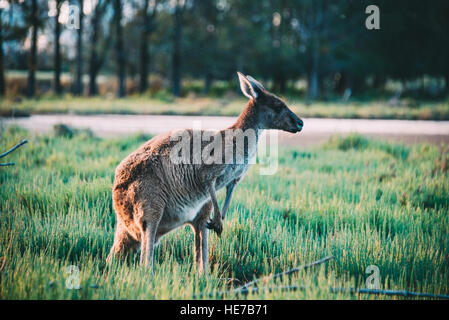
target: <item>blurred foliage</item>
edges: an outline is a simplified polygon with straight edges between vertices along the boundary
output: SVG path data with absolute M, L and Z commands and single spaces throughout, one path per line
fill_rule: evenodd
M 185 86 L 181 92 L 184 96 L 192 92 L 222 95 L 229 91 L 222 86 L 212 86 L 215 81 L 234 81 L 236 69 L 260 79 L 271 89 L 282 94 L 304 95 L 307 88 L 308 99 L 340 97 L 350 88 L 352 96 L 377 96 L 383 92 L 389 79 L 403 84 L 401 94 L 416 98 L 434 99 L 444 97 L 449 91 L 449 18 L 449 2 L 445 0 L 422 1 L 354 0 L 213 0 L 157 1 L 154 15 L 148 15 L 148 0 L 121 0 L 125 16 L 122 22 L 127 78 L 126 90 L 128 94 L 139 92 L 138 76 L 145 70 L 161 78 L 162 82 L 149 80 L 149 90 L 158 91 L 163 87 L 170 93 L 173 68 L 177 68 L 183 81 L 201 80 L 193 86 Z M 84 18 L 85 42 L 83 57 L 86 65 L 98 65 L 103 74 L 115 73 L 117 69 L 117 53 L 114 46 L 116 39 L 114 21 L 114 6 L 100 0 L 101 14 L 95 15 L 95 10 Z M 24 36 L 23 29 L 29 25 L 30 5 L 16 3 L 13 7 L 15 20 L 10 20 L 8 11 L 0 14 L 6 46 L 5 68 L 26 70 L 28 48 L 23 46 Z M 175 23 L 175 11 L 173 4 L 183 3 L 180 24 L 179 49 L 180 63 L 173 64 Z M 367 30 L 365 25 L 367 5 L 377 5 L 380 10 L 380 30 Z M 48 46 L 39 50 L 39 70 L 53 70 L 53 47 Z M 74 72 L 74 43 L 66 44 L 63 51 L 63 69 L 67 72 Z M 50 33 L 53 26 L 45 16 L 47 8 L 46 1 L 39 1 L 39 27 L 42 33 Z M 93 17 L 99 21 L 96 42 L 91 40 Z M 74 38 L 76 30 L 66 30 L 67 36 Z M 297 80 L 305 80 L 307 85 L 299 88 Z M 41 92 L 51 89 L 51 84 L 39 88 Z M 93 48 L 98 53 L 96 59 L 92 58 Z M 70 84 L 63 87 L 66 92 L 72 89 Z M 116 93 L 116 85 L 108 88 Z M 142 49 L 148 54 L 143 60 Z

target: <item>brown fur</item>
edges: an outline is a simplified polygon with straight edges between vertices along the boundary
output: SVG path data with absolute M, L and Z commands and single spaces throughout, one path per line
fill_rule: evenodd
M 195 254 L 198 272 L 207 270 L 208 259 L 207 246 L 208 227 L 220 234 L 222 230 L 222 221 L 227 211 L 234 187 L 249 169 L 249 164 L 178 164 L 172 163 L 169 155 L 176 141 L 170 141 L 171 132 L 153 138 L 123 160 L 116 169 L 113 190 L 113 204 L 117 219 L 117 223 L 114 241 L 109 258 L 125 254 L 134 248 L 141 247 L 141 263 L 152 266 L 154 245 L 167 233 L 185 224 L 191 224 L 195 235 Z M 258 87 L 239 74 L 241 84 L 250 85 L 254 91 L 241 87 L 245 94 L 257 94 L 257 98 L 252 98 L 235 123 L 230 129 L 255 129 L 258 137 L 263 129 L 283 129 L 291 132 L 300 131 L 303 122 L 288 109 L 280 99 L 265 91 L 261 85 Z M 221 214 L 214 191 L 227 187 L 225 204 Z M 257 146 L 257 140 L 255 145 L 246 145 L 245 157 L 254 157 Z M 223 149 L 225 130 L 212 133 L 222 135 Z M 206 224 L 213 208 L 214 214 L 212 221 Z M 189 136 L 193 136 L 193 131 L 188 129 Z M 202 142 L 203 149 L 209 142 Z

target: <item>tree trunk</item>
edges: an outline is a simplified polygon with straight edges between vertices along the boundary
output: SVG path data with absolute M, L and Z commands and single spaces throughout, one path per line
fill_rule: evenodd
M 311 50 L 311 65 L 309 73 L 308 94 L 307 93 L 308 99 L 313 100 L 319 98 L 320 94 L 320 59 L 321 61 L 320 52 L 320 39 L 322 36 L 323 11 L 324 11 L 323 5 L 323 1 L 317 1 L 317 0 L 313 2 L 313 12 L 312 16 L 313 18 L 313 22 L 311 27 L 312 31 Z
M 279 90 L 281 91 L 278 91 L 282 94 L 284 94 L 286 92 L 287 86 L 287 80 L 285 76 L 283 74 L 282 77 L 280 79 L 280 86 Z
M 123 40 L 121 20 L 122 20 L 122 4 L 121 0 L 115 0 L 114 4 L 116 33 L 116 57 L 117 61 L 118 81 L 119 86 L 118 89 L 118 97 L 123 97 L 126 95 L 125 80 L 125 60 L 123 48 Z
M 315 100 L 319 97 L 320 93 L 320 89 L 319 68 L 319 47 L 318 40 L 314 39 L 311 46 L 312 52 L 312 56 L 311 69 L 309 73 L 308 86 L 307 98 L 310 100 Z
M 334 85 L 334 92 L 341 95 L 342 94 L 343 94 L 348 87 L 348 78 L 346 73 L 345 72 L 341 72 L 340 75 L 340 77 L 335 80 Z
M 142 17 L 143 21 L 142 28 L 143 28 L 141 36 L 140 49 L 140 81 L 139 90 L 141 94 L 145 92 L 149 86 L 148 78 L 149 70 L 149 59 L 148 44 L 148 40 L 150 32 L 151 17 L 147 13 L 149 2 L 149 0 L 145 0 L 144 4 Z
M 146 40 L 149 36 L 145 34 L 145 30 L 142 34 L 141 38 L 140 59 L 140 81 L 139 90 L 141 94 L 145 93 L 149 87 L 148 75 L 149 75 L 148 67 L 149 61 L 149 55 L 147 45 L 148 45 Z
M 356 76 L 352 75 L 349 82 L 350 84 L 350 88 L 352 92 L 352 94 L 357 94 L 361 93 L 364 89 L 365 87 L 364 80 L 363 76 L 358 75 Z
M 309 100 L 314 100 L 318 98 L 319 94 L 319 83 L 318 70 L 315 68 L 313 68 L 310 73 L 308 83 L 308 89 L 307 96 Z
M 172 91 L 173 95 L 179 97 L 181 94 L 181 52 L 180 54 L 181 47 L 182 25 L 182 14 L 181 9 L 177 3 L 176 5 L 174 16 L 174 31 L 173 40 L 172 63 Z
M 212 85 L 213 79 L 213 78 L 210 72 L 206 72 L 206 74 L 204 80 L 204 94 L 208 94 Z
M 386 76 L 384 75 L 376 75 L 374 78 L 373 84 L 373 88 L 377 90 L 384 90 L 385 88 L 386 80 Z
M 60 95 L 62 91 L 61 88 L 60 75 L 61 77 L 61 66 L 60 43 L 60 24 L 58 20 L 59 20 L 60 12 L 60 7 L 61 1 L 57 1 L 57 9 L 56 14 L 54 18 L 55 27 L 54 32 L 54 41 L 55 45 L 54 58 L 54 91 L 56 95 Z
M 98 30 L 99 26 L 100 10 L 97 3 L 94 11 L 91 24 L 92 32 L 90 42 L 90 47 L 89 70 L 89 95 L 94 96 L 98 94 L 98 89 L 96 79 L 98 71 L 97 60 L 97 52 Z
M 0 95 L 1 97 L 5 96 L 6 89 L 4 71 L 4 62 L 3 43 L 3 31 L 1 18 L 3 9 L 0 9 Z
M 84 0 L 79 0 L 80 12 L 79 21 L 79 25 L 77 41 L 77 53 L 76 80 L 74 93 L 77 95 L 82 95 L 83 91 L 82 74 L 83 76 L 83 66 L 82 45 L 83 23 L 83 16 L 84 18 L 83 9 Z
M 32 98 L 35 94 L 35 90 L 36 82 L 35 77 L 37 66 L 37 36 L 38 28 L 37 5 L 37 0 L 32 0 L 32 29 L 31 42 L 30 53 L 28 63 L 29 73 L 28 71 L 27 92 L 27 96 Z
M 444 78 L 444 79 L 446 83 L 446 93 L 448 93 L 449 95 L 449 72 L 447 72 L 445 77 Z

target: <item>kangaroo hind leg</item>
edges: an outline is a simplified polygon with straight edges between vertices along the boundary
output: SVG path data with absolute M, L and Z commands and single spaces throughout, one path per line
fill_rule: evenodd
M 107 259 L 108 264 L 114 258 L 122 258 L 126 256 L 129 252 L 138 247 L 139 242 L 137 241 L 129 234 L 120 218 L 117 218 L 117 224 L 114 238 L 114 242 Z
M 195 259 L 197 267 L 197 271 L 199 275 L 207 274 L 208 270 L 208 229 L 206 223 L 210 216 L 213 206 L 212 202 L 210 200 L 202 207 L 197 217 L 192 224 L 194 233 L 195 249 Z
M 156 205 L 144 205 L 142 209 L 141 227 L 142 231 L 141 251 L 140 264 L 149 267 L 153 273 L 153 256 L 156 237 L 158 226 L 163 214 L 163 209 Z

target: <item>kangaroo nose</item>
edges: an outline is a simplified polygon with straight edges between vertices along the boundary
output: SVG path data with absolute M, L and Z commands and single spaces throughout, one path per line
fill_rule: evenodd
M 302 119 L 299 119 L 297 124 L 298 126 L 298 130 L 301 131 L 304 125 L 304 123 Z

